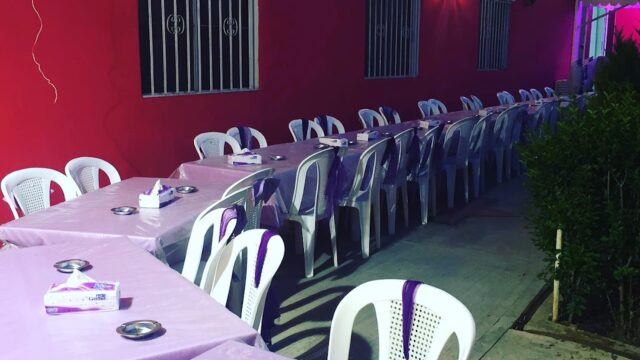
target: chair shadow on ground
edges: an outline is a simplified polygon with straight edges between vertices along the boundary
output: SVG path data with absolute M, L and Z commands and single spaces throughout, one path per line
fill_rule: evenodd
M 322 339 L 315 345 L 306 350 L 302 353 L 296 356 L 296 359 L 303 360 L 322 360 L 327 359 L 330 327 L 321 327 L 302 331 L 292 335 L 280 341 L 270 348 L 275 352 L 289 345 L 308 338 L 316 336 L 322 336 Z M 372 359 L 374 353 L 369 342 L 364 337 L 352 332 L 350 348 L 350 359 Z

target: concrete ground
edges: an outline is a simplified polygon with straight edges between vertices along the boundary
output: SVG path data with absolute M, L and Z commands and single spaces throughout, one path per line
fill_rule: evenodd
M 348 239 L 349 224 L 339 231 L 340 267 L 334 268 L 330 265 L 326 233 L 321 232 L 317 251 L 316 274 L 312 279 L 302 279 L 302 256 L 294 253 L 292 244 L 288 244 L 288 255 L 273 284 L 282 301 L 282 315 L 273 331 L 272 350 L 287 356 L 300 359 L 325 359 L 330 325 L 334 310 L 343 296 L 356 286 L 370 280 L 394 278 L 419 280 L 447 291 L 465 304 L 474 316 L 476 324 L 476 341 L 470 359 L 484 358 L 508 332 L 516 319 L 544 285 L 536 276 L 543 268 L 542 256 L 531 243 L 523 215 L 523 208 L 526 198 L 521 179 L 515 179 L 496 187 L 466 206 L 461 205 L 454 211 L 444 211 L 426 226 L 417 226 L 417 218 L 407 230 L 401 225 L 396 237 L 384 236 L 382 249 L 375 251 L 369 259 L 362 260 L 359 253 L 359 244 Z M 351 358 L 356 359 L 377 359 L 377 331 L 375 317 L 372 308 L 365 308 L 357 317 L 351 344 Z M 451 340 L 440 359 L 457 359 L 457 344 Z M 416 204 L 410 201 L 413 214 L 417 212 Z M 502 348 L 504 356 L 495 358 L 509 358 Z

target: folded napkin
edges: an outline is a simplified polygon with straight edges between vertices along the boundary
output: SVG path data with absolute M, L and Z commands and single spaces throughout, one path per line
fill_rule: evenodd
M 160 208 L 170 203 L 175 197 L 175 190 L 171 187 L 167 185 L 162 184 L 160 180 L 157 180 L 153 187 L 147 190 L 139 195 L 139 206 L 146 208 Z
M 99 282 L 91 278 L 78 270 L 74 270 L 65 283 L 52 285 L 44 296 L 44 304 L 47 314 L 61 314 L 73 312 L 88 311 L 110 311 L 119 309 L 120 291 L 120 283 L 107 281 Z
M 262 156 L 250 150 L 245 148 L 246 149 L 242 149 L 240 153 L 229 155 L 227 159 L 228 163 L 232 165 L 243 165 L 258 164 L 262 164 Z

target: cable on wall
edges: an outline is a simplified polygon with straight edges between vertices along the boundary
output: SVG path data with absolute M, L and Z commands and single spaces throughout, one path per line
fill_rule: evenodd
M 32 47 L 32 56 L 33 60 L 36 65 L 38 70 L 42 76 L 52 88 L 54 92 L 54 97 L 53 104 L 57 103 L 58 97 L 58 90 L 57 88 L 50 78 L 47 77 L 44 72 L 41 65 L 38 61 L 35 54 L 35 48 L 38 42 L 41 33 L 43 29 L 43 22 L 40 14 L 35 5 L 35 0 L 32 0 L 32 7 L 37 16 L 40 23 L 40 26 L 35 38 L 34 43 Z

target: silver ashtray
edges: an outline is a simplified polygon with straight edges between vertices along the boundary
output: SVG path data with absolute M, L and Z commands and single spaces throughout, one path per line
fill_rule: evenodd
M 357 141 L 353 140 L 349 140 L 348 143 L 348 145 L 356 145 L 357 143 Z
M 281 161 L 286 159 L 286 157 L 282 155 L 272 155 L 270 158 L 275 161 Z
M 158 322 L 153 320 L 137 320 L 124 323 L 117 328 L 116 327 L 116 332 L 122 336 L 128 339 L 136 340 L 146 338 L 157 333 L 162 329 L 162 325 Z
M 117 215 L 129 215 L 133 214 L 136 210 L 136 208 L 135 207 L 127 206 L 122 206 L 120 207 L 116 207 L 111 209 L 112 212 Z
M 88 268 L 90 265 L 88 261 L 80 259 L 68 259 L 57 262 L 53 265 L 59 272 L 66 273 L 71 273 L 75 270 L 82 271 Z
M 325 149 L 330 147 L 330 145 L 322 143 L 318 143 L 320 144 L 316 144 L 315 147 L 317 149 Z
M 187 185 L 185 186 L 179 186 L 175 188 L 176 192 L 183 194 L 187 194 L 196 192 L 199 190 L 194 186 Z

